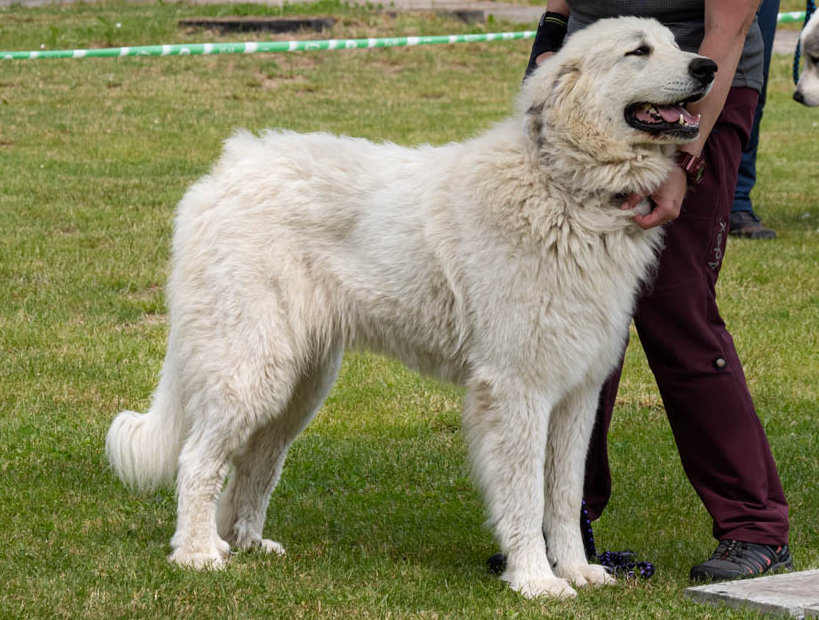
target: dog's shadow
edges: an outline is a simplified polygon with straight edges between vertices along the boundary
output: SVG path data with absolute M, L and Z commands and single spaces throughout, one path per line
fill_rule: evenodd
M 459 430 L 430 433 L 428 425 L 418 424 L 395 429 L 386 437 L 362 435 L 345 437 L 329 436 L 320 431 L 306 433 L 294 444 L 277 491 L 270 504 L 264 529 L 266 535 L 278 540 L 293 554 L 298 548 L 307 553 L 321 554 L 324 549 L 332 548 L 336 554 L 349 554 L 355 557 L 383 557 L 428 565 L 430 569 L 450 567 L 461 563 L 470 550 L 479 558 L 492 548 L 491 534 L 484 526 L 485 514 L 480 498 L 469 477 L 464 444 Z

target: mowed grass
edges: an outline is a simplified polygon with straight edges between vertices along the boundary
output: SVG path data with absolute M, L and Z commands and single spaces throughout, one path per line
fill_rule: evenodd
M 485 571 L 485 559 L 496 550 L 468 471 L 459 422 L 462 392 L 370 354 L 348 354 L 338 384 L 314 423 L 294 446 L 268 514 L 266 533 L 287 546 L 287 558 L 239 553 L 225 571 L 196 573 L 165 562 L 176 513 L 172 489 L 141 497 L 126 490 L 108 470 L 103 454 L 104 435 L 114 414 L 123 408 L 146 411 L 163 358 L 167 328 L 163 296 L 175 204 L 192 181 L 208 171 L 226 137 L 237 127 L 323 130 L 406 144 L 466 139 L 510 112 L 528 53 L 526 41 L 403 49 L 247 56 L 0 62 L 0 521 L 4 533 L 0 558 L 0 618 L 232 617 L 505 617 L 752 618 L 754 613 L 698 606 L 683 597 L 689 567 L 711 553 L 710 520 L 684 477 L 655 386 L 635 338 L 631 346 L 610 439 L 615 491 L 609 509 L 594 529 L 600 549 L 635 549 L 658 567 L 653 579 L 583 592 L 573 601 L 525 601 Z M 792 542 L 797 569 L 819 568 L 819 513 L 817 415 L 819 295 L 816 276 L 819 257 L 819 111 L 799 107 L 790 100 L 790 58 L 776 56 L 762 139 L 756 207 L 779 237 L 768 243 L 731 240 L 720 286 L 721 307 L 736 341 L 792 507 Z M 351 37 L 479 31 L 484 28 L 432 16 L 408 17 L 327 4 L 275 7 L 106 4 L 0 10 L 0 47 L 7 49 L 73 48 L 253 38 L 178 30 L 181 17 L 238 14 L 333 15 L 339 20 L 330 37 Z

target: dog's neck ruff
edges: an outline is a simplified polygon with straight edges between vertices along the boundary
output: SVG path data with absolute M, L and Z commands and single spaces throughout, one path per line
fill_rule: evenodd
M 590 152 L 573 142 L 557 140 L 547 142 L 542 141 L 535 156 L 539 165 L 544 166 L 552 182 L 571 187 L 583 187 L 588 193 L 615 199 L 634 193 L 650 194 L 658 188 L 672 167 L 674 148 L 658 145 L 630 147 L 619 145 L 608 148 L 602 143 L 600 150 Z

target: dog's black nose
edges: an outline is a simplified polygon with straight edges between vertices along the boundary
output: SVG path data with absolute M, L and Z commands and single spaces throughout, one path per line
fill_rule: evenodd
M 689 65 L 689 73 L 704 86 L 712 82 L 714 78 L 714 75 L 718 69 L 717 64 L 708 58 L 700 57 L 700 58 L 693 59 Z
M 793 99 L 797 102 L 800 103 L 804 103 L 804 95 L 799 91 L 795 91 L 793 95 Z

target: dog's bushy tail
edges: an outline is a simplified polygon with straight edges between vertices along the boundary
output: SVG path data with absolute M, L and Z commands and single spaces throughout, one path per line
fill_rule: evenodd
M 125 410 L 115 417 L 107 434 L 105 450 L 108 461 L 116 474 L 126 485 L 139 491 L 149 491 L 172 483 L 176 472 L 177 462 L 187 428 L 182 402 L 171 366 L 167 358 L 150 410 L 145 414 Z

